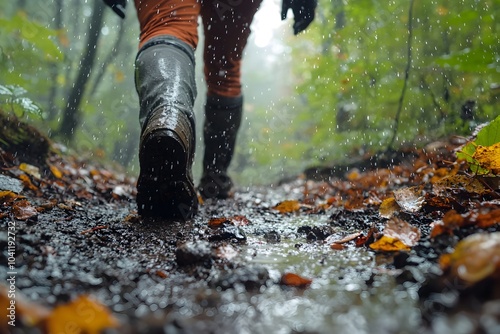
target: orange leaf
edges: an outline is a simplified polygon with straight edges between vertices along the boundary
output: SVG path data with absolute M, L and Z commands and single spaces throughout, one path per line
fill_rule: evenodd
M 37 215 L 39 213 L 38 212 L 35 207 L 30 204 L 27 200 L 23 200 L 16 202 L 12 207 L 12 211 L 16 219 L 22 220 L 26 220 Z
M 229 221 L 228 219 L 224 217 L 219 217 L 221 218 L 211 218 L 208 223 L 208 226 L 212 228 L 214 228 L 221 227 L 224 223 L 228 223 Z
M 63 175 L 62 173 L 56 166 L 49 164 L 49 167 L 52 173 L 56 178 L 61 179 Z
M 15 306 L 14 310 L 15 314 L 14 319 L 22 319 L 22 322 L 32 326 L 37 324 L 47 317 L 49 314 L 49 310 L 43 306 L 27 301 L 23 295 L 18 291 L 15 292 L 15 300 L 10 298 L 9 297 L 9 289 L 11 288 L 0 284 L 0 316 L 8 321 L 13 320 L 9 316 L 12 314 L 10 309 L 12 301 L 15 301 Z M 7 325 L 7 322 L 2 321 L 1 324 Z M 0 332 L 2 329 L 2 325 L 0 325 Z M 15 322 L 17 325 L 18 321 Z
M 312 280 L 310 279 L 305 278 L 293 273 L 286 273 L 282 275 L 281 280 L 281 284 L 288 286 L 301 287 L 306 287 L 312 283 Z
M 337 243 L 332 243 L 330 246 L 331 249 L 337 250 L 341 250 L 345 249 L 345 246 L 343 244 Z
M 385 235 L 373 243 L 369 245 L 371 249 L 375 250 L 384 251 L 408 251 L 411 249 L 401 241 L 398 239 L 388 236 Z
M 281 202 L 274 207 L 273 208 L 273 209 L 278 211 L 281 213 L 290 213 L 299 211 L 301 207 L 299 201 L 295 200 L 286 200 L 282 202 Z
M 26 197 L 17 194 L 11 191 L 0 191 L 0 203 L 5 204 L 10 204 L 17 199 L 24 198 Z
M 97 334 L 106 328 L 117 327 L 118 323 L 116 319 L 111 314 L 108 309 L 96 301 L 86 296 L 80 296 L 79 298 L 67 304 L 56 307 L 47 319 L 47 329 L 48 333 L 65 333 L 69 332 L 78 333 Z

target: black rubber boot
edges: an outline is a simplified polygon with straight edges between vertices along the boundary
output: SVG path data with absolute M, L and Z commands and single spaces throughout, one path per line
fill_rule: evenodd
M 196 88 L 194 70 L 194 57 L 193 50 L 190 46 L 174 37 L 164 36 L 151 40 L 140 50 L 136 59 L 136 86 L 140 102 L 140 121 L 142 129 L 139 151 L 140 173 L 137 186 L 137 202 L 139 214 L 143 216 L 187 220 L 197 213 L 198 201 L 193 181 L 192 172 L 195 144 L 193 104 L 196 97 Z
M 232 98 L 226 97 L 216 97 L 212 96 L 207 98 L 205 109 L 204 137 L 205 149 L 203 161 L 203 172 L 199 187 L 200 194 L 204 199 L 213 198 L 218 198 L 222 199 L 230 196 L 233 185 L 232 181 L 228 175 L 227 171 L 233 156 L 237 134 L 241 123 L 243 99 L 241 96 Z

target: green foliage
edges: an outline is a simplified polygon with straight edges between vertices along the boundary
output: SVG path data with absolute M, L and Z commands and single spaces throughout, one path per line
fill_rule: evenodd
M 42 117 L 42 111 L 40 107 L 34 102 L 29 98 L 24 96 L 27 92 L 25 89 L 19 86 L 8 85 L 6 86 L 0 85 L 0 105 L 4 105 L 10 107 L 10 112 L 20 117 L 24 117 L 26 114 L 30 115 L 34 115 Z
M 29 87 L 29 91 L 44 91 L 50 87 L 41 73 L 47 68 L 48 64 L 62 61 L 64 57 L 53 38 L 57 36 L 57 32 L 38 23 L 29 19 L 25 12 L 20 11 L 10 19 L 0 17 L 0 65 L 1 73 L 0 80 L 5 83 Z
M 306 33 L 291 41 L 298 99 L 292 100 L 294 122 L 290 131 L 296 134 L 289 137 L 311 143 L 311 147 L 301 158 L 311 161 L 335 163 L 363 152 L 376 152 L 384 148 L 392 134 L 392 127 L 403 85 L 407 56 L 408 18 L 409 2 L 373 0 L 354 1 L 324 0 L 319 3 L 318 17 Z M 491 0 L 482 1 L 480 6 L 473 0 L 433 2 L 416 0 L 413 15 L 412 61 L 407 93 L 404 101 L 397 141 L 401 144 L 424 142 L 453 133 L 464 134 L 473 125 L 490 119 L 498 108 L 499 96 L 493 88 L 500 80 L 498 32 L 500 23 L 492 19 L 500 10 L 499 2 Z M 461 113 L 462 106 L 469 98 L 477 103 L 472 120 L 464 119 Z
M 457 158 L 467 161 L 470 165 L 471 170 L 475 173 L 480 174 L 484 174 L 489 172 L 480 167 L 478 163 L 473 157 L 477 146 L 490 146 L 500 142 L 500 116 L 497 116 L 496 119 L 491 122 L 480 129 L 477 134 L 475 140 L 467 143 L 461 150 L 457 152 Z

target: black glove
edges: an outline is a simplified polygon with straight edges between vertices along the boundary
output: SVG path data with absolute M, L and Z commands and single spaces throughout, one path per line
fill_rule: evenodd
M 317 5 L 317 0 L 282 0 L 282 5 L 281 18 L 282 20 L 286 19 L 287 15 L 288 9 L 292 9 L 294 16 L 294 26 L 293 24 L 294 34 L 296 35 L 307 28 L 314 19 L 315 13 L 315 9 Z
M 115 13 L 123 19 L 125 18 L 125 16 L 126 0 L 104 0 L 105 4 L 109 6 Z

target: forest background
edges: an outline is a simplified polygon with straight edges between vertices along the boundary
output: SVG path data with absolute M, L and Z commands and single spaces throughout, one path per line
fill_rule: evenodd
M 280 21 L 280 0 L 265 0 L 252 26 L 253 31 L 244 56 L 243 74 L 245 103 L 245 115 L 232 168 L 237 184 L 267 184 L 297 173 L 312 165 L 331 165 L 346 162 L 358 157 L 404 146 L 422 146 L 429 142 L 455 134 L 468 135 L 476 124 L 492 120 L 499 114 L 500 86 L 499 0 L 418 0 L 396 1 L 368 0 L 320 0 L 315 21 L 305 33 L 293 37 L 291 26 L 294 20 Z M 52 138 L 83 155 L 122 165 L 134 176 L 138 173 L 137 151 L 139 137 L 138 102 L 134 86 L 134 60 L 137 50 L 139 29 L 132 2 L 127 6 L 126 19 L 122 20 L 100 1 L 64 0 L 39 1 L 35 0 L 0 1 L 0 108 L 2 112 L 33 124 Z M 201 37 L 197 55 L 198 98 L 196 103 L 198 147 L 194 173 L 197 177 L 201 171 L 203 107 L 205 92 L 200 51 L 204 42 Z

